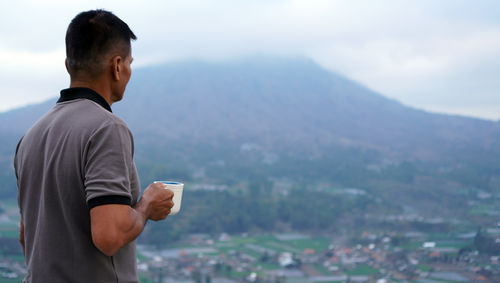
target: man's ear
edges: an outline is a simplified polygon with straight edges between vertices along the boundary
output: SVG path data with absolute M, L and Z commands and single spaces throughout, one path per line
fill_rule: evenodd
M 117 81 L 121 80 L 120 79 L 123 61 L 123 59 L 121 56 L 117 55 L 112 58 L 112 71 L 113 79 Z

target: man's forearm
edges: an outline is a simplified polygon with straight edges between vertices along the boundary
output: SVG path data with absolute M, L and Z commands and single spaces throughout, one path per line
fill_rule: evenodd
M 92 239 L 97 248 L 107 255 L 111 256 L 124 246 L 136 239 L 143 230 L 148 218 L 147 213 L 148 206 L 142 198 L 134 207 L 123 205 L 114 204 L 98 206 L 91 210 L 92 235 Z
M 141 199 L 135 206 L 130 208 L 130 225 L 127 229 L 125 225 L 122 227 L 125 228 L 121 232 L 123 236 L 123 246 L 129 243 L 137 238 L 142 232 L 147 222 L 148 218 L 148 206 L 145 200 Z
M 164 185 L 160 183 L 152 183 L 144 192 L 142 196 L 134 207 L 120 204 L 108 204 L 95 207 L 90 210 L 91 222 L 92 240 L 97 248 L 107 255 L 110 256 L 117 252 L 122 247 L 136 239 L 143 230 L 148 219 L 155 221 L 165 219 L 173 206 L 172 198 L 174 192 L 164 189 Z

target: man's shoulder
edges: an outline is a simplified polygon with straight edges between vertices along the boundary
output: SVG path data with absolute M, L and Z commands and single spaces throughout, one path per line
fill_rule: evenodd
M 100 128 L 111 124 L 123 126 L 127 128 L 128 127 L 125 121 L 116 115 L 102 107 L 102 106 L 93 101 L 86 99 L 78 99 L 78 100 L 66 102 L 59 105 L 64 113 L 64 116 L 73 116 L 84 124 L 91 127 L 96 128 Z
M 132 135 L 125 121 L 111 112 L 94 102 L 86 99 L 77 99 L 75 100 L 58 103 L 26 132 L 26 136 L 32 136 L 36 139 L 44 133 L 50 132 L 51 135 L 67 135 L 63 133 L 71 133 L 77 136 L 89 138 L 101 130 L 112 128 L 119 128 L 121 132 L 125 131 Z

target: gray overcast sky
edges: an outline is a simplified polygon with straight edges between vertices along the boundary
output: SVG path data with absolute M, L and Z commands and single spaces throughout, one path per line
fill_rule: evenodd
M 66 28 L 72 18 L 80 11 L 98 8 L 110 10 L 129 24 L 139 38 L 133 45 L 134 68 L 167 61 L 194 58 L 217 61 L 255 54 L 305 56 L 311 58 L 326 68 L 351 78 L 384 95 L 411 106 L 436 112 L 453 113 L 496 120 L 500 118 L 500 7 L 500 1 L 476 0 L 415 0 L 411 1 L 399 0 L 240 0 L 201 0 L 115 1 L 20 0 L 0 2 L 0 111 L 58 96 L 59 90 L 70 85 L 64 66 L 64 38 Z

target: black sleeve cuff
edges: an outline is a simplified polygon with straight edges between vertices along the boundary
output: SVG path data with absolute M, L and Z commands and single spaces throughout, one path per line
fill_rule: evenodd
M 116 204 L 131 205 L 131 201 L 129 197 L 125 196 L 119 196 L 114 195 L 110 196 L 103 196 L 94 198 L 89 200 L 88 203 L 89 210 L 97 206 L 109 204 Z

